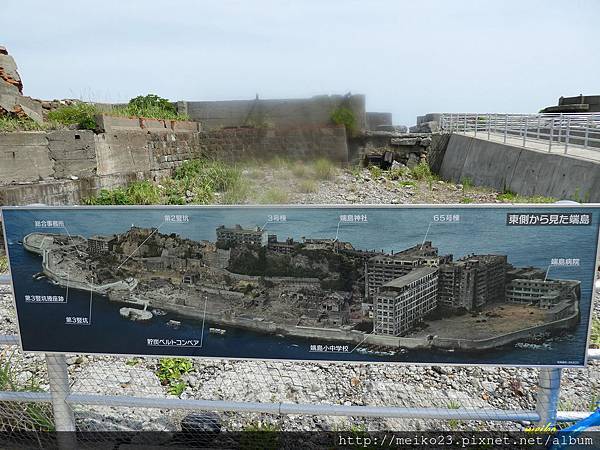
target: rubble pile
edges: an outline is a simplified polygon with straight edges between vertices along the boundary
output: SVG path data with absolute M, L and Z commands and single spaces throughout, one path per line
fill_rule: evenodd
M 23 83 L 17 70 L 17 66 L 12 56 L 9 55 L 6 47 L 0 46 L 0 117 L 4 116 L 15 117 L 22 119 L 31 119 L 38 123 L 43 122 L 42 107 L 40 102 L 29 97 L 23 96 Z

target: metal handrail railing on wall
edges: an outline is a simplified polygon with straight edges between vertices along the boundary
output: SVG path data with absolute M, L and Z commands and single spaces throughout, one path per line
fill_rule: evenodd
M 443 132 L 468 134 L 483 139 L 499 141 L 509 144 L 542 149 L 552 152 L 561 152 L 568 155 L 569 149 L 579 149 L 596 151 L 600 152 L 600 113 L 564 114 L 509 114 L 487 113 L 442 113 L 440 117 L 440 127 Z

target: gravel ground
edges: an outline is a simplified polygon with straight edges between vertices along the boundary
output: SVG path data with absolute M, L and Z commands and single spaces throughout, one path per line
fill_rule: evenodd
M 416 366 L 371 364 L 344 364 L 293 362 L 206 360 L 193 360 L 193 371 L 184 376 L 186 386 L 181 398 L 243 401 L 444 408 L 492 408 L 507 410 L 535 408 L 538 371 L 534 369 L 479 367 Z M 465 191 L 461 186 L 447 183 L 418 181 L 414 186 L 404 186 L 383 178 L 375 178 L 365 169 L 361 173 L 340 172 L 334 179 L 317 182 L 316 192 L 290 194 L 288 202 L 304 204 L 317 203 L 339 204 L 354 203 L 389 204 L 412 203 L 460 203 L 465 197 L 480 203 L 497 203 L 497 194 L 488 190 L 471 188 Z M 79 393 L 173 398 L 160 383 L 155 373 L 158 361 L 150 358 L 92 357 L 71 355 L 67 357 L 72 391 Z M 418 430 L 441 429 L 458 430 L 521 429 L 526 423 L 508 422 L 373 418 L 323 416 L 272 416 L 261 414 L 222 413 L 224 427 L 231 430 L 243 429 L 248 423 L 272 423 L 286 430 L 347 430 L 358 424 L 369 430 Z M 185 412 L 177 410 L 77 406 L 75 412 L 79 428 L 91 430 L 135 429 L 142 430 L 176 429 Z M 561 409 L 587 411 L 600 396 L 600 362 L 591 362 L 586 369 L 566 369 L 562 371 Z M 22 385 L 35 378 L 43 390 L 48 389 L 43 355 L 24 355 L 14 347 L 4 347 L 4 357 L 11 355 L 11 366 L 18 371 L 17 378 Z M 17 333 L 16 318 L 11 295 L 5 288 L 5 293 L 0 293 L 0 335 Z M 294 192 L 299 181 L 283 169 L 267 169 L 257 184 L 282 187 Z M 600 318 L 600 305 L 596 300 L 593 315 Z

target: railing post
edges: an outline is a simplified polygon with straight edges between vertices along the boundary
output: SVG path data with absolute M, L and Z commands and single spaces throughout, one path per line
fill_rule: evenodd
M 67 365 L 65 355 L 61 354 L 46 354 L 46 362 L 54 416 L 55 428 L 57 432 L 74 432 L 76 428 L 73 412 L 66 399 L 70 393 L 70 389 L 67 370 Z
M 477 136 L 478 120 L 479 116 L 478 113 L 475 117 L 475 124 L 474 135 L 475 137 Z
M 567 153 L 570 137 L 570 125 L 571 119 L 569 116 L 567 119 L 566 133 L 565 137 L 565 141 L 564 154 L 568 154 Z
M 487 139 L 490 140 L 491 118 L 491 114 L 488 113 L 487 135 Z
M 508 114 L 505 114 L 505 119 L 504 136 L 504 143 L 506 143 L 507 139 L 508 120 Z
M 467 113 L 465 113 L 464 116 L 464 129 L 463 131 L 466 135 L 467 131 Z
M 554 128 L 554 117 L 551 118 L 551 123 L 549 137 L 549 141 L 548 152 L 551 152 L 553 138 Z
M 558 136 L 558 143 L 560 144 L 562 136 L 563 118 L 563 113 L 560 113 L 560 118 Z
M 526 140 L 528 129 L 528 116 L 525 116 L 524 128 L 523 141 L 523 147 L 527 146 L 526 145 Z
M 538 115 L 537 126 L 537 138 L 539 141 L 540 137 L 540 131 L 541 121 L 541 117 L 542 116 Z
M 556 422 L 560 390 L 561 368 L 540 368 L 539 373 L 538 388 L 537 397 L 536 410 L 539 415 L 539 420 L 538 424 L 541 426 L 553 426 Z
M 588 148 L 589 130 L 591 126 L 592 118 L 592 116 L 588 116 L 587 122 L 585 130 L 584 143 L 584 148 L 586 149 Z

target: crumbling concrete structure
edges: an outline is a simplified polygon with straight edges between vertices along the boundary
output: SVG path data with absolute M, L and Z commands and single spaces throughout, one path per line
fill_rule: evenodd
M 39 123 L 43 121 L 41 103 L 29 97 L 23 96 L 23 83 L 17 70 L 17 66 L 12 56 L 9 55 L 5 47 L 0 46 L 0 117 L 4 115 L 13 116 L 24 119 L 31 119 Z

